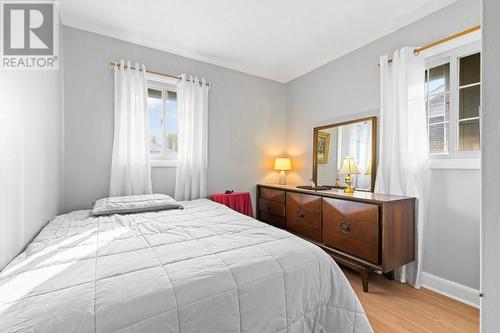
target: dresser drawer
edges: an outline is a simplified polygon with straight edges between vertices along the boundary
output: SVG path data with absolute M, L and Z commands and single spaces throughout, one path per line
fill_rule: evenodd
M 264 213 L 280 217 L 285 217 L 285 206 L 284 202 L 273 201 L 260 197 L 259 199 L 258 208 L 262 214 L 263 213 Z
M 342 251 L 377 264 L 379 263 L 379 207 L 376 205 L 350 201 L 328 198 L 323 198 L 323 221 L 324 229 L 323 239 L 325 244 Z
M 280 202 L 284 204 L 285 202 L 285 191 L 272 189 L 266 188 L 260 188 L 259 195 L 261 198 L 269 200 L 274 201 Z
M 264 211 L 260 211 L 259 216 L 259 220 L 261 221 L 280 228 L 285 228 L 286 226 L 285 216 L 280 216 L 272 215 Z
M 283 191 L 264 188 L 260 188 L 258 201 L 259 219 L 262 221 L 281 228 L 285 228 L 286 225 L 285 220 L 285 192 Z
M 321 197 L 312 195 L 298 193 L 286 192 L 286 221 L 287 229 L 298 234 L 315 240 L 321 242 L 322 238 L 321 209 Z

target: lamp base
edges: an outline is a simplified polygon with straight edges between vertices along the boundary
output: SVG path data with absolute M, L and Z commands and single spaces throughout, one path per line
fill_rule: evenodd
M 350 194 L 354 193 L 355 189 L 356 188 L 351 187 L 347 187 L 344 189 L 344 193 L 350 193 Z
M 344 193 L 348 193 L 350 194 L 354 193 L 354 187 L 352 187 L 352 179 L 350 174 L 346 174 L 348 175 L 345 178 L 345 184 L 348 186 L 344 189 Z
M 280 185 L 286 185 L 286 175 L 285 171 L 281 170 L 283 171 L 280 171 L 279 182 Z

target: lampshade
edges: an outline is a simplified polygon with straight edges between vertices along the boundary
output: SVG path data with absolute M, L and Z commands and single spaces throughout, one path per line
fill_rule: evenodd
M 343 160 L 342 166 L 340 170 L 339 169 L 338 174 L 360 174 L 360 172 L 355 162 L 353 157 L 345 157 Z
M 286 171 L 291 169 L 291 162 L 289 158 L 277 158 L 275 159 L 274 168 L 275 170 Z
M 371 159 L 364 174 L 367 175 L 371 175 L 372 173 L 372 162 Z

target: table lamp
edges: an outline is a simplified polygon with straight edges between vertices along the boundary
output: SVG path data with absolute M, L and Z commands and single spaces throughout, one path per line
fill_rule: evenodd
M 282 185 L 286 185 L 286 176 L 285 171 L 287 171 L 291 169 L 291 162 L 289 158 L 276 158 L 275 161 L 274 165 L 274 169 L 280 171 L 279 184 Z
M 342 166 L 340 170 L 339 169 L 338 174 L 342 174 L 346 175 L 344 181 L 347 186 L 344 190 L 345 193 L 353 193 L 355 189 L 352 186 L 352 179 L 351 175 L 354 174 L 360 174 L 360 172 L 357 166 L 353 157 L 344 157 L 343 160 Z

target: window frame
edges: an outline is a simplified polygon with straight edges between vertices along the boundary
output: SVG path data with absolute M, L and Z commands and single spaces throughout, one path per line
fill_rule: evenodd
M 429 157 L 432 169 L 479 169 L 481 149 L 466 151 L 459 150 L 459 92 L 460 88 L 459 77 L 459 59 L 483 51 L 481 50 L 480 31 L 460 40 L 456 40 L 452 43 L 446 43 L 437 48 L 431 53 L 424 54 L 426 63 L 425 70 L 448 63 L 450 69 L 448 122 L 448 152 L 438 153 L 429 153 Z M 481 119 L 482 111 L 480 106 L 479 113 L 479 119 Z M 482 77 L 479 82 L 482 91 Z
M 178 80 L 156 74 L 150 73 L 146 73 L 147 85 L 147 89 L 151 88 L 152 89 L 160 90 L 162 91 L 162 119 L 167 119 L 166 101 L 167 102 L 165 93 L 163 93 L 165 91 L 177 92 L 177 86 Z M 177 160 L 166 159 L 165 150 L 163 150 L 162 154 L 150 154 L 151 167 L 177 167 Z M 162 120 L 162 132 L 164 136 L 166 134 L 166 130 L 167 122 Z M 165 149 L 165 145 L 163 144 L 163 149 Z

